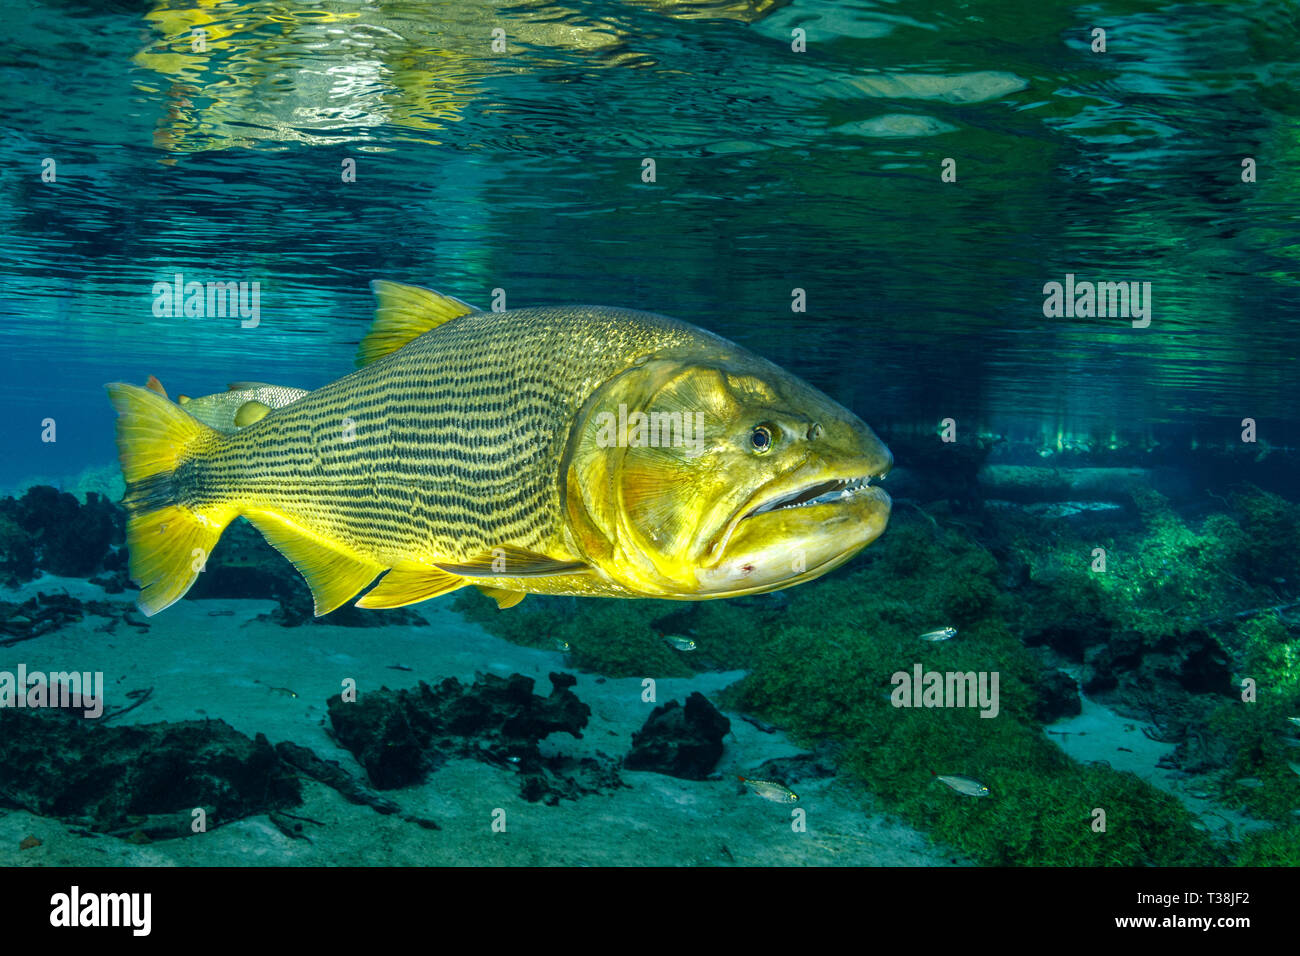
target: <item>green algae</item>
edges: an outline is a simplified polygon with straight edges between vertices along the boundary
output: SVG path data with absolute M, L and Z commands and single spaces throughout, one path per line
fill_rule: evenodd
M 1232 764 L 1220 774 L 1223 799 L 1262 819 L 1290 821 L 1298 782 L 1287 761 L 1285 716 L 1300 716 L 1297 643 L 1277 614 L 1236 616 L 1258 604 L 1281 603 L 1286 580 L 1300 581 L 1299 509 L 1274 495 L 1246 488 L 1202 520 L 1186 520 L 1156 493 L 1139 494 L 1135 519 L 1052 524 L 1014 514 L 983 523 L 932 518 L 918 509 L 897 509 L 887 536 L 847 567 L 819 581 L 774 595 L 721 602 L 587 601 L 530 598 L 520 609 L 501 612 L 476 593 L 460 597 L 458 606 L 503 637 L 553 650 L 557 639 L 568 642 L 572 665 L 612 676 L 683 676 L 707 668 L 747 670 L 716 702 L 774 722 L 805 746 L 829 741 L 843 771 L 876 797 L 879 805 L 981 863 L 1019 865 L 1196 865 L 1280 858 L 1294 828 L 1255 835 L 1240 845 L 1212 839 L 1178 800 L 1130 773 L 1072 760 L 1045 734 L 1036 714 L 1038 687 L 1049 666 L 1023 639 L 1031 627 L 1066 622 L 1104 643 L 1120 631 L 1135 631 L 1149 647 L 1188 626 L 1213 626 L 1239 672 L 1253 676 L 1261 691 L 1256 704 L 1223 697 L 1204 729 L 1232 746 Z M 976 708 L 897 708 L 891 702 L 891 676 L 919 665 L 926 671 L 999 673 L 999 715 L 983 718 Z M 988 785 L 990 797 L 968 798 L 935 781 L 933 774 L 964 774 Z M 700 648 L 685 655 L 666 646 L 663 634 L 689 634 Z M 949 625 L 959 628 L 956 639 L 933 644 L 918 641 L 921 633 Z M 1093 570 L 1096 547 L 1106 549 L 1106 571 Z M 1021 568 L 1022 583 L 1008 583 L 1008 569 Z M 1250 788 L 1232 785 L 1240 777 L 1263 782 Z
M 1235 862 L 1242 866 L 1284 866 L 1295 867 L 1300 866 L 1300 824 L 1295 824 L 1282 828 L 1249 834 L 1243 841 L 1241 853 Z
M 1174 799 L 1130 774 L 1073 761 L 1045 736 L 1035 716 L 1036 686 L 1044 666 L 1005 626 L 1013 601 L 997 591 L 997 564 L 986 550 L 959 534 L 904 519 L 889 542 L 857 570 L 821 585 L 802 588 L 791 596 L 791 617 L 811 622 L 770 634 L 756 670 L 726 692 L 723 702 L 774 719 L 804 743 L 830 737 L 840 745 L 842 768 L 863 781 L 884 807 L 983 864 L 1050 865 L 1166 865 L 1217 862 L 1222 856 L 1192 825 L 1193 817 Z M 890 677 L 919 663 L 926 671 L 998 671 L 1001 706 L 996 717 L 985 718 L 974 708 L 897 708 L 889 698 Z M 973 776 L 992 789 L 990 798 L 967 798 L 934 781 L 933 773 Z M 958 638 L 934 646 L 917 641 L 918 634 L 945 623 L 959 627 Z
M 1300 804 L 1300 775 L 1292 766 L 1300 767 L 1300 728 L 1287 718 L 1300 716 L 1300 644 L 1274 612 L 1242 622 L 1237 629 L 1244 652 L 1242 679 L 1253 681 L 1254 697 L 1222 705 L 1210 718 L 1209 731 L 1227 743 L 1233 754 L 1232 764 L 1220 774 L 1220 791 L 1224 803 L 1239 807 L 1257 818 L 1291 823 Z M 1252 782 L 1253 786 L 1242 785 L 1241 780 Z

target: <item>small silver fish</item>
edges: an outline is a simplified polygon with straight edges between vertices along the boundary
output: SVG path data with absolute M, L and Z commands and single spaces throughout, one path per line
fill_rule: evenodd
M 738 779 L 752 792 L 770 801 L 785 804 L 791 804 L 797 802 L 799 798 L 797 794 L 784 785 L 775 781 L 751 779 L 738 775 Z
M 943 628 L 924 633 L 919 636 L 920 640 L 928 642 L 940 642 L 948 640 L 956 636 L 958 632 L 955 627 L 948 626 Z
M 663 635 L 664 641 L 677 650 L 685 652 L 695 650 L 697 646 L 695 641 L 687 637 L 676 635 Z
M 936 775 L 934 777 L 953 790 L 968 796 L 979 797 L 992 796 L 989 788 L 975 779 L 962 775 Z
M 567 653 L 571 651 L 571 645 L 566 641 L 562 639 L 555 639 L 554 643 L 557 650 L 563 653 Z
M 297 698 L 299 695 L 291 689 L 283 687 L 276 687 L 268 686 L 267 689 L 269 692 L 292 698 Z
M 1286 719 L 1290 722 L 1300 727 L 1300 717 L 1287 717 Z
M 1253 777 L 1245 777 L 1235 780 L 1236 785 L 1253 789 L 1263 788 L 1264 784 L 1261 779 Z

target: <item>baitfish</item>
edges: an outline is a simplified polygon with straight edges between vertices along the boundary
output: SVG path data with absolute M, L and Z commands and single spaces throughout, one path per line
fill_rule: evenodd
M 197 398 L 182 394 L 176 400 L 190 414 L 204 424 L 224 434 L 231 434 L 258 421 L 271 411 L 291 403 L 306 394 L 306 390 L 255 382 L 237 382 L 229 384 L 227 391 Z M 146 383 L 147 388 L 167 399 L 167 392 L 158 379 L 151 374 Z
M 919 635 L 919 639 L 926 642 L 941 642 L 954 638 L 958 632 L 955 627 L 948 626 L 943 628 L 927 632 Z
M 742 776 L 737 776 L 744 786 L 757 795 L 772 802 L 789 804 L 797 802 L 799 798 L 797 794 L 785 785 L 776 781 L 753 779 Z
M 358 350 L 358 370 L 224 436 L 154 391 L 116 382 L 106 387 L 117 412 L 117 443 L 125 481 L 130 574 L 142 589 L 137 603 L 147 615 L 159 612 L 186 594 L 227 524 L 242 514 L 305 576 L 318 615 L 329 613 L 383 577 L 356 605 L 391 609 L 476 585 L 507 608 L 529 593 L 698 600 L 772 591 L 817 578 L 848 560 L 885 531 L 891 500 L 877 483 L 892 466 L 892 454 L 859 418 L 779 367 L 703 329 L 659 315 L 622 309 L 580 306 L 484 312 L 428 289 L 377 280 L 377 319 Z
M 180 394 L 177 401 L 187 412 L 204 424 L 224 434 L 231 434 L 258 421 L 271 411 L 285 406 L 308 394 L 307 390 L 252 382 L 237 382 L 230 384 L 226 392 L 195 398 Z
M 948 775 L 940 775 L 931 773 L 938 780 L 955 791 L 962 794 L 975 797 L 986 797 L 991 795 L 991 791 L 987 786 L 971 777 L 956 774 Z

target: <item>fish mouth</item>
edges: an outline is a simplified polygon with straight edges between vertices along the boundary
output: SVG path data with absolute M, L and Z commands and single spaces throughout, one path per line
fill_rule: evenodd
M 807 483 L 774 493 L 769 492 L 750 507 L 742 506 L 727 524 L 707 552 L 710 564 L 720 560 L 736 530 L 746 521 L 764 514 L 828 505 L 856 503 L 870 499 L 887 505 L 889 497 L 878 485 L 890 468 L 888 464 L 882 471 L 872 474 L 826 479 Z
M 741 521 L 767 512 L 847 501 L 880 481 L 883 475 L 869 475 L 855 478 L 833 479 L 815 482 L 775 496 L 755 506 L 740 516 Z

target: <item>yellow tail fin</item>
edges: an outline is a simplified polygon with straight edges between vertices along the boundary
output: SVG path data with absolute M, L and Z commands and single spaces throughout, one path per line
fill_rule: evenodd
M 182 598 L 193 584 L 224 529 L 237 513 L 233 507 L 220 505 L 190 506 L 184 502 L 178 468 L 221 439 L 218 433 L 197 421 L 181 408 L 149 389 L 114 382 L 106 387 L 117 414 L 117 443 L 127 490 L 122 502 L 128 512 L 127 537 L 130 576 L 142 588 L 137 605 L 149 617 Z

